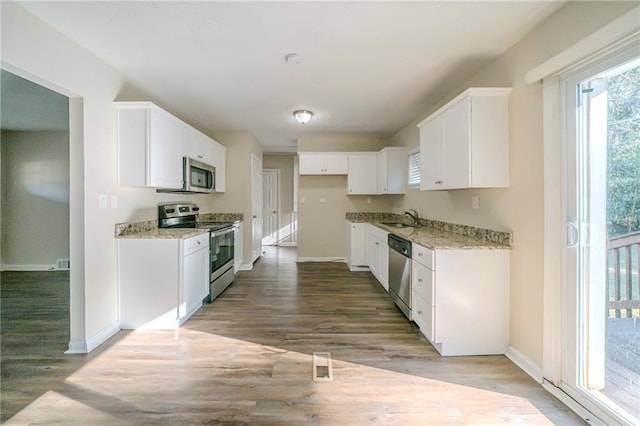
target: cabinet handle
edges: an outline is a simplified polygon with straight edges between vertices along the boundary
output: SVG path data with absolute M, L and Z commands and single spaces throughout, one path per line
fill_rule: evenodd
M 197 245 L 201 245 L 201 242 L 199 241 L 197 241 Z
M 418 312 L 418 315 L 422 315 L 422 311 L 420 309 Z
M 418 256 L 421 257 L 423 256 L 423 253 L 418 253 Z
M 379 242 L 375 242 L 375 245 L 379 245 Z
M 198 158 L 201 159 L 204 157 L 201 155 L 197 155 Z
M 420 278 L 419 277 L 418 282 L 423 282 L 423 280 L 424 279 Z

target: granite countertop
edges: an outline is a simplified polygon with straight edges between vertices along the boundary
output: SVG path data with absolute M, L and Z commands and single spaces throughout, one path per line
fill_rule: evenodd
M 471 249 L 511 249 L 511 233 L 444 222 L 420 218 L 420 226 L 399 228 L 384 225 L 380 222 L 398 222 L 409 223 L 402 215 L 390 213 L 347 213 L 346 219 L 355 223 L 370 223 L 386 231 L 420 245 L 434 250 Z
M 124 239 L 186 239 L 204 234 L 208 234 L 209 231 L 205 229 L 191 228 L 176 228 L 160 229 L 156 228 L 154 229 L 118 235 L 115 238 Z
M 171 228 L 159 229 L 157 220 L 150 220 L 137 222 L 121 223 L 115 225 L 115 238 L 120 239 L 187 239 L 196 236 L 208 233 L 208 229 L 192 228 Z M 198 222 L 229 222 L 238 223 L 243 221 L 243 213 L 204 213 L 199 215 Z

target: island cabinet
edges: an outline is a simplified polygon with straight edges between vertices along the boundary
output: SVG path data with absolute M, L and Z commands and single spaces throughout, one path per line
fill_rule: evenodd
M 388 270 L 389 257 L 388 248 L 388 235 L 389 233 L 371 224 L 367 224 L 366 239 L 366 261 L 371 272 L 385 290 L 388 291 L 389 287 Z
M 118 239 L 118 264 L 120 307 L 120 326 L 124 329 L 174 329 L 183 323 L 200 308 L 209 291 L 209 234 L 207 233 L 185 239 Z
M 299 152 L 299 175 L 348 175 L 348 153 L 326 152 Z
M 419 124 L 420 133 L 421 181 L 420 190 L 442 190 L 472 188 L 509 187 L 509 157 L 508 98 L 511 88 L 471 88 L 461 94 Z
M 183 188 L 183 169 L 181 151 L 181 142 L 183 134 L 183 123 L 173 116 L 163 110 L 148 102 L 115 102 L 117 113 L 118 180 L 119 186 L 142 186 L 159 188 L 176 189 Z
M 486 249 L 432 250 L 414 243 L 412 247 L 412 318 L 426 338 L 431 342 L 441 355 L 472 355 L 505 354 L 509 339 L 509 251 L 502 249 Z

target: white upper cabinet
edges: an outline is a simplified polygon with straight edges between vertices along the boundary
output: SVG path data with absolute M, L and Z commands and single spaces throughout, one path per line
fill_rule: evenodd
M 182 122 L 176 118 L 152 104 L 147 102 L 141 102 L 127 103 L 116 103 L 117 113 L 118 161 L 118 181 L 120 186 L 145 186 L 159 188 L 181 188 L 183 184 L 182 159 L 181 155 Z
M 471 88 L 464 92 L 419 124 L 420 132 L 421 190 L 439 190 L 471 188 L 509 187 L 509 161 L 508 98 L 511 88 Z
M 329 152 L 325 153 L 317 152 L 299 152 L 299 175 L 348 175 L 348 153 L 335 153 Z
M 377 194 L 377 175 L 378 153 L 374 152 L 361 152 L 359 153 L 350 153 L 348 163 L 349 170 L 347 182 L 347 195 Z
M 406 148 L 401 147 L 388 147 L 381 150 L 377 155 L 377 194 L 405 194 L 408 177 L 408 160 Z
M 213 165 L 213 140 L 192 127 L 185 124 L 183 127 L 183 135 L 181 149 L 181 155 L 191 158 L 209 165 Z

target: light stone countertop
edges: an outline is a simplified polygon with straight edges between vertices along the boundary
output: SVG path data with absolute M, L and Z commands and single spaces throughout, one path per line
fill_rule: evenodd
M 116 236 L 120 239 L 186 239 L 200 235 L 209 233 L 208 229 L 188 228 L 174 228 L 160 229 L 156 228 L 154 229 Z
M 346 219 L 353 223 L 370 223 L 379 228 L 427 248 L 435 250 L 461 250 L 478 249 L 501 250 L 510 250 L 512 237 L 511 232 L 499 231 L 420 218 L 420 226 L 400 228 L 384 225 L 380 222 L 396 222 L 409 223 L 406 216 L 385 212 L 383 213 L 346 213 Z

